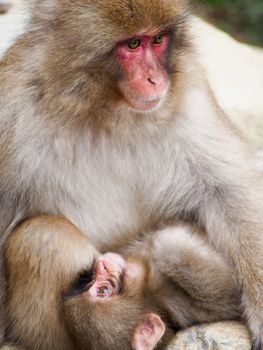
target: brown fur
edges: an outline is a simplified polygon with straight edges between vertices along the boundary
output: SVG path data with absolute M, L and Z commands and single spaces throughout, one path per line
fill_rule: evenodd
M 222 258 L 213 248 L 209 246 L 196 230 L 189 226 L 183 225 L 179 225 L 176 227 L 171 227 L 156 232 L 130 246 L 126 252 L 129 260 L 133 260 L 142 259 L 148 268 L 148 283 L 147 287 L 149 291 L 159 302 L 162 310 L 166 310 L 172 320 L 173 325 L 182 328 L 188 327 L 195 323 L 210 322 L 227 319 L 233 319 L 240 316 L 240 310 L 239 306 L 240 302 L 236 279 L 233 275 L 233 272 Z
M 101 1 L 82 0 L 75 2 L 66 0 L 46 1 L 31 1 L 34 7 L 29 31 L 10 49 L 0 66 L 0 194 L 0 228 L 2 243 L 10 230 L 19 220 L 41 213 L 65 216 L 84 232 L 99 250 L 113 250 L 125 244 L 146 231 L 176 222 L 178 218 L 195 223 L 207 233 L 208 240 L 233 264 L 243 296 L 244 315 L 259 349 L 263 338 L 262 290 L 263 286 L 263 214 L 262 175 L 257 172 L 251 150 L 227 120 L 215 102 L 188 37 L 187 27 L 192 21 L 187 15 L 187 7 L 183 1 L 164 0 L 160 1 L 131 0 Z M 172 34 L 172 42 L 166 64 L 170 75 L 171 87 L 160 108 L 148 113 L 133 112 L 127 105 L 116 85 L 122 73 L 116 60 L 114 49 L 118 41 L 145 31 L 168 27 Z
M 88 242 L 87 238 L 75 227 L 64 219 L 43 216 L 24 223 L 18 227 L 8 241 L 5 253 L 8 278 L 7 329 L 7 338 L 16 344 L 20 344 L 26 349 L 55 349 L 59 350 L 76 349 L 76 345 L 67 332 L 62 317 L 62 306 L 63 294 L 67 291 L 77 275 L 91 265 L 96 254 L 95 250 Z
M 133 278 L 126 277 L 121 288 L 120 294 L 107 302 L 92 302 L 82 293 L 89 281 L 80 286 L 78 281 L 83 281 L 82 273 L 91 265 L 91 257 L 97 254 L 85 235 L 63 218 L 42 216 L 23 222 L 14 232 L 8 240 L 5 249 L 5 257 L 8 276 L 8 300 L 7 304 L 8 340 L 29 350 L 66 349 L 64 350 L 130 349 L 132 339 L 136 326 L 150 313 L 158 313 L 166 324 L 166 332 L 158 348 L 163 349 L 173 335 L 175 329 L 184 328 L 196 323 L 235 318 L 239 316 L 239 303 L 235 280 L 230 269 L 219 255 L 200 238 L 193 236 L 194 231 L 184 226 L 162 230 L 135 243 L 126 251 L 127 259 L 141 265 L 141 272 Z
M 161 316 L 166 325 L 166 330 L 161 342 L 154 348 L 165 349 L 175 331 L 202 322 L 212 322 L 220 320 L 232 320 L 240 317 L 239 298 L 236 281 L 231 270 L 220 256 L 199 237 L 193 236 L 194 230 L 184 225 L 160 231 L 135 243 L 125 252 L 127 261 L 138 264 L 142 271 L 136 280 L 127 276 L 123 281 L 119 295 L 113 297 L 103 301 L 98 300 L 92 301 L 83 295 L 70 296 L 66 299 L 64 307 L 67 323 L 71 332 L 82 350 L 95 349 L 107 350 L 122 349 L 131 349 L 131 341 L 135 332 L 136 325 L 143 321 L 149 313 L 155 313 Z
M 127 286 L 126 290 L 122 297 L 110 305 L 96 305 L 89 303 L 84 298 L 77 298 L 69 296 L 76 281 L 83 272 L 92 265 L 91 256 L 96 257 L 97 253 L 89 243 L 87 237 L 63 218 L 42 216 L 23 222 L 12 234 L 5 246 L 5 258 L 8 275 L 7 330 L 7 339 L 10 344 L 20 345 L 23 349 L 32 350 L 52 350 L 101 349 L 131 349 L 131 337 L 137 324 L 145 317 L 145 312 L 159 310 L 151 297 L 147 299 L 142 299 L 142 291 L 144 287 L 140 282 Z M 166 345 L 168 340 L 173 334 L 167 328 L 167 333 L 161 343 Z M 34 233 L 34 240 L 30 239 Z

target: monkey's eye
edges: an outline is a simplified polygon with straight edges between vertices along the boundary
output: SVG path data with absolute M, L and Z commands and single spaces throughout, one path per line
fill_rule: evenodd
M 141 46 L 141 42 L 140 39 L 133 39 L 129 41 L 127 45 L 128 45 L 129 48 L 133 50 Z
M 153 38 L 153 44 L 155 44 L 159 45 L 163 43 L 164 39 L 164 34 L 160 34 L 162 35 L 158 35 Z
M 97 288 L 97 296 L 101 298 L 105 298 L 111 296 L 112 292 L 110 288 L 107 286 L 101 286 Z

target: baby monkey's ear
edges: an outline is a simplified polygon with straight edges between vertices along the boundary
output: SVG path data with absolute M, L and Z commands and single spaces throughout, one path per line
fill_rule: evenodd
M 153 350 L 157 344 L 161 339 L 165 331 L 165 326 L 163 322 L 160 317 L 156 314 L 151 313 L 151 314 L 146 315 L 145 319 L 136 327 L 132 342 L 132 350 Z

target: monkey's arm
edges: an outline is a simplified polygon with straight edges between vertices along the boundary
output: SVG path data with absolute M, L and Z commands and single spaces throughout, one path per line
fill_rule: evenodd
M 187 198 L 187 204 L 184 208 L 184 218 L 194 219 L 206 233 L 209 241 L 227 260 L 232 267 L 236 276 L 239 288 L 242 293 L 242 307 L 252 335 L 254 339 L 255 349 L 261 350 L 263 346 L 263 315 L 262 311 L 263 301 L 263 246 L 262 242 L 263 222 L 263 187 L 262 176 L 255 165 L 255 159 L 252 148 L 247 145 L 242 136 L 228 120 L 207 89 L 196 88 L 188 91 L 183 109 L 188 116 L 188 120 L 184 119 L 184 124 L 182 124 L 180 130 L 185 152 L 183 156 L 185 163 L 181 180 L 187 179 L 184 184 L 187 191 L 182 198 Z M 180 169 L 183 163 L 180 159 Z M 183 188 L 182 184 L 176 188 Z
M 236 317 L 239 311 L 239 296 L 237 292 L 237 285 L 230 268 L 218 253 L 207 244 L 204 240 L 193 233 L 191 228 L 186 226 L 179 226 L 162 230 L 153 235 L 151 256 L 153 269 L 163 277 L 167 279 L 176 286 L 181 288 L 194 307 L 212 312 L 219 315 L 225 313 L 225 317 Z

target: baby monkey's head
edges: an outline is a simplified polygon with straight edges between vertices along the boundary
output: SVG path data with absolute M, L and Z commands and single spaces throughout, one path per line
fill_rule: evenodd
M 131 258 L 125 258 L 117 254 L 112 253 L 108 253 L 96 259 L 93 266 L 92 271 L 84 272 L 74 284 L 66 298 L 64 305 L 64 310 L 68 326 L 70 331 L 78 342 L 81 349 L 112 350 L 120 349 L 151 350 L 157 348 L 159 343 L 163 343 L 163 338 L 166 328 L 160 316 L 160 312 L 154 297 L 149 291 L 147 281 L 149 272 L 147 263 L 140 259 Z

